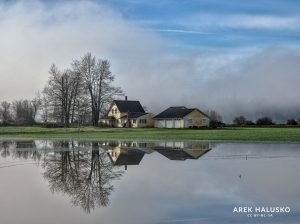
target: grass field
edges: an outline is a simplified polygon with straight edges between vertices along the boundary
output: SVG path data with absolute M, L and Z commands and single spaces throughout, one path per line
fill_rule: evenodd
M 62 140 L 156 140 L 201 141 L 224 142 L 264 142 L 287 143 L 300 143 L 300 128 L 231 128 L 199 130 L 193 129 L 187 129 L 183 130 L 177 129 L 138 129 L 108 128 L 103 129 L 91 127 L 84 127 L 80 128 L 80 132 L 77 128 L 71 128 L 67 129 L 61 128 L 22 127 L 0 127 L 0 140 L 31 140 L 35 139 Z

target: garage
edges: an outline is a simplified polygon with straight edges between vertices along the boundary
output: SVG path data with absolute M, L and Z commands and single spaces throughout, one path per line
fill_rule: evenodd
M 173 120 L 166 120 L 166 128 L 174 128 Z
M 189 121 L 186 119 L 184 119 L 184 128 L 189 128 Z
M 209 122 L 209 118 L 205 113 L 196 108 L 190 108 L 190 109 L 183 106 L 180 106 L 176 107 L 170 107 L 164 111 L 160 113 L 153 118 L 155 121 L 155 127 L 160 128 L 179 128 L 204 127 L 208 126 Z M 203 120 L 208 121 L 208 122 L 202 122 Z
M 180 128 L 180 120 L 178 119 L 176 120 L 174 120 L 174 128 Z
M 165 120 L 156 120 L 155 123 L 155 127 L 160 128 L 165 128 Z

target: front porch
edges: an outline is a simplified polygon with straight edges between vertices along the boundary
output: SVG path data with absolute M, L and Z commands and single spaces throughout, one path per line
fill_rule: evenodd
M 106 116 L 108 117 L 102 117 L 99 121 L 99 126 L 102 127 L 117 127 L 117 119 L 116 121 L 115 117 L 111 116 Z

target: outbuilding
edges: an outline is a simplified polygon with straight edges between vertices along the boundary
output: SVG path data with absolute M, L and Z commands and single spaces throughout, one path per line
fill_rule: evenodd
M 195 128 L 208 127 L 209 125 L 209 117 L 205 113 L 200 110 L 196 108 L 187 108 L 183 106 L 177 106 L 175 107 L 170 107 L 157 115 L 154 118 L 154 126 L 157 128 Z

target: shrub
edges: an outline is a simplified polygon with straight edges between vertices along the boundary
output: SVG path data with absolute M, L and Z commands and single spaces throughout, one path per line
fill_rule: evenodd
M 294 119 L 288 119 L 287 121 L 287 125 L 296 125 L 299 123 Z
M 273 125 L 274 124 L 271 118 L 269 117 L 261 117 L 263 118 L 259 118 L 256 122 L 256 124 L 261 126 L 268 125 Z
M 224 124 L 222 122 L 215 120 L 210 120 L 210 122 L 209 127 L 212 128 L 219 128 L 223 127 Z
M 246 123 L 246 125 L 252 126 L 250 125 L 255 125 L 255 123 L 253 121 L 249 120 L 247 120 Z

